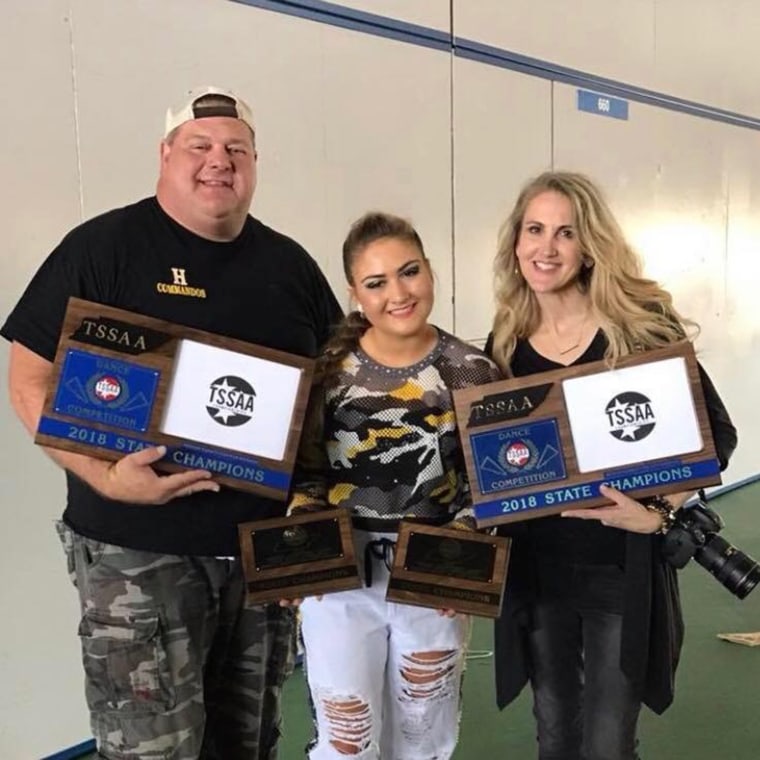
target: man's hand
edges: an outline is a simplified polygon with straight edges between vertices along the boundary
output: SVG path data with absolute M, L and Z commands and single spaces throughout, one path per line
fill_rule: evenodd
M 167 475 L 158 474 L 151 466 L 166 454 L 166 446 L 146 448 L 128 455 L 117 461 L 107 465 L 102 481 L 93 484 L 96 489 L 109 499 L 138 504 L 163 504 L 175 498 L 189 495 L 203 491 L 219 492 L 219 484 L 211 480 L 212 473 L 205 470 L 193 470 Z
M 45 452 L 60 466 L 72 472 L 105 497 L 115 500 L 139 504 L 163 504 L 175 498 L 202 491 L 219 491 L 219 485 L 211 480 L 212 473 L 205 470 L 195 470 L 169 475 L 159 475 L 150 467 L 167 453 L 164 445 L 145 449 L 128 455 L 116 462 L 108 462 L 85 455 L 44 447 Z M 52 363 L 15 341 L 12 345 L 9 373 L 9 387 L 12 404 L 18 416 L 33 437 L 42 412 L 46 389 L 52 374 Z

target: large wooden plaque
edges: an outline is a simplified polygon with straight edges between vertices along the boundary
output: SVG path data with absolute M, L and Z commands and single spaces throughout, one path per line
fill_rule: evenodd
M 350 517 L 344 508 L 301 515 L 243 523 L 238 526 L 248 604 L 258 604 L 358 588 L 362 586 L 355 555 Z
M 459 612 L 494 618 L 499 616 L 503 600 L 511 539 L 448 528 L 428 526 L 401 521 L 393 564 L 388 584 L 386 600 L 440 609 L 453 609 Z
M 113 460 L 151 445 L 166 445 L 167 453 L 154 467 L 171 472 L 192 469 L 210 469 L 215 480 L 228 486 L 282 500 L 287 496 L 313 373 L 312 360 L 72 297 L 67 308 L 45 405 L 35 438 L 37 444 Z
M 600 486 L 606 483 L 636 498 L 694 489 L 722 482 L 693 347 L 688 342 L 622 359 L 612 371 L 601 361 L 460 390 L 453 393 L 477 522 L 485 526 L 554 514 L 570 508 L 591 507 L 610 502 L 600 494 Z

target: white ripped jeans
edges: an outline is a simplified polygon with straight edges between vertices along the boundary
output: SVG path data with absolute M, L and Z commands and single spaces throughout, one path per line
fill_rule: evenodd
M 301 606 L 302 631 L 306 655 L 306 672 L 315 712 L 317 735 L 308 755 L 311 760 L 380 760 L 445 760 L 452 756 L 458 737 L 461 706 L 461 682 L 471 619 L 462 615 L 450 618 L 439 615 L 437 610 L 385 601 L 388 571 L 382 559 L 372 560 L 372 586 L 323 596 L 322 600 L 307 598 Z M 396 534 L 354 531 L 357 556 L 362 559 L 367 541 L 395 540 Z

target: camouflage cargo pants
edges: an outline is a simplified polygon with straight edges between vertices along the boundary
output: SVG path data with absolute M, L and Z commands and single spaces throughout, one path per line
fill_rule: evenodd
M 295 628 L 293 611 L 274 605 L 244 607 L 244 581 L 239 560 L 167 555 L 126 549 L 85 538 L 58 522 L 58 531 L 66 552 L 70 575 L 81 596 L 82 616 L 79 628 L 86 679 L 86 696 L 91 715 L 91 726 L 101 756 L 113 760 L 275 760 L 279 734 L 281 685 L 293 669 Z

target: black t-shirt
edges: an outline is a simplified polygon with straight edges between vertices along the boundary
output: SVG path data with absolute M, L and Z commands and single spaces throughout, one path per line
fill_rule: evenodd
M 533 551 L 561 563 L 584 564 L 603 564 L 623 566 L 625 557 L 625 531 L 605 526 L 596 521 L 564 518 L 558 514 L 526 521 L 523 527 L 531 542 Z M 519 377 L 536 373 L 559 369 L 563 366 L 550 360 L 538 353 L 526 339 L 519 339 L 512 358 L 511 367 L 514 375 Z M 606 349 L 606 340 L 602 331 L 598 332 L 584 353 L 575 360 L 571 366 L 601 360 Z
M 52 362 L 68 298 L 74 296 L 303 356 L 315 356 L 342 312 L 316 262 L 296 243 L 249 216 L 237 240 L 221 243 L 201 238 L 167 217 L 154 197 L 94 218 L 71 231 L 41 266 L 0 332 L 3 337 L 19 343 Z M 104 499 L 73 474 L 67 472 L 68 496 L 64 520 L 77 532 L 94 539 L 126 547 L 166 553 L 198 555 L 238 555 L 237 523 L 285 513 L 284 503 L 223 487 L 219 493 L 203 492 L 158 506 L 139 506 Z

